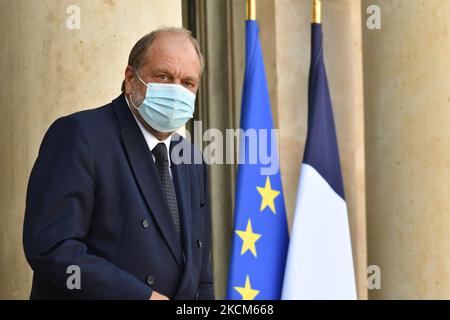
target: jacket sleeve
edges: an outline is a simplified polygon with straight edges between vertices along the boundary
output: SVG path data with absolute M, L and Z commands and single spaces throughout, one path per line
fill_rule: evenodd
M 23 242 L 26 258 L 33 270 L 70 297 L 82 299 L 149 299 L 152 289 L 132 275 L 122 270 L 110 262 L 92 253 L 84 241 L 89 231 L 95 204 L 95 161 L 89 139 L 78 119 L 72 116 L 56 120 L 46 133 L 40 148 L 39 154 L 31 173 L 28 186 L 23 236 Z M 81 288 L 69 290 L 67 283 L 71 274 L 68 270 L 69 266 L 79 266 Z
M 201 273 L 200 274 L 200 280 L 197 299 L 202 300 L 215 300 L 213 278 L 213 272 L 211 256 L 212 245 L 211 216 L 211 206 L 210 201 L 209 180 L 207 166 L 204 162 L 203 164 L 204 172 L 204 184 L 205 188 L 207 212 L 205 219 L 205 247 L 203 252 Z

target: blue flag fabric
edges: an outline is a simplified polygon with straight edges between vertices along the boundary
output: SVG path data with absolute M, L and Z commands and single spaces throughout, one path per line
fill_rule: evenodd
M 236 197 L 232 246 L 227 293 L 227 299 L 259 300 L 266 299 L 271 300 L 280 299 L 288 244 L 289 240 L 281 180 L 279 169 L 273 174 L 263 175 L 261 169 L 268 166 L 260 160 L 261 143 L 267 143 L 271 158 L 278 162 L 278 155 L 275 143 L 272 138 L 273 122 L 261 48 L 258 36 L 259 30 L 257 21 L 246 21 L 246 62 L 241 115 L 241 129 L 245 131 L 250 130 L 256 130 L 258 141 L 258 159 L 255 164 L 250 163 L 249 153 L 254 146 L 255 141 L 248 140 L 245 144 L 241 138 L 238 172 L 236 186 Z M 260 135 L 260 129 L 265 129 L 267 134 Z
M 338 195 L 344 199 L 344 189 L 343 185 L 336 132 L 328 84 L 323 55 L 323 40 L 322 25 L 314 23 L 311 26 L 311 61 L 309 77 L 308 100 L 308 129 L 305 147 L 303 163 L 308 164 L 316 169 L 324 178 Z

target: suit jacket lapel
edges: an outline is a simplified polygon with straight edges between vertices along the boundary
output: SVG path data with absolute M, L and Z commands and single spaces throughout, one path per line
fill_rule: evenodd
M 186 286 L 185 283 L 190 280 L 191 256 L 192 254 L 191 249 L 191 222 L 192 218 L 191 201 L 191 190 L 190 185 L 191 179 L 188 164 L 177 164 L 172 161 L 171 166 L 171 170 L 176 191 L 180 217 L 182 224 L 182 239 L 185 257 L 185 263 L 186 261 L 184 272 L 175 298 L 176 300 L 178 295 L 183 296 L 183 290 Z M 175 134 L 170 147 L 171 155 L 174 147 L 180 143 L 187 148 L 191 147 L 186 141 L 182 140 L 178 134 Z M 183 156 L 182 152 L 182 148 L 179 156 Z
M 189 242 L 190 238 L 191 212 L 191 195 L 189 170 L 186 165 L 182 163 L 178 164 L 171 162 L 171 170 L 173 178 L 174 185 L 177 197 L 177 201 L 179 210 L 180 217 L 182 224 L 182 242 L 185 253 L 187 259 L 187 254 L 190 254 L 189 250 L 190 250 Z M 171 140 L 170 151 L 172 154 L 173 147 L 179 143 L 180 136 L 176 134 L 174 136 L 175 140 Z
M 156 222 L 172 253 L 179 266 L 183 267 L 182 258 L 182 249 L 180 244 L 177 239 L 176 231 L 171 217 L 168 205 L 165 201 L 161 201 L 164 197 L 158 174 L 150 151 L 147 146 L 146 142 L 122 94 L 122 95 L 113 101 L 113 107 L 119 121 L 120 130 L 123 144 L 125 148 L 135 178 L 144 198 L 146 203 L 154 217 Z

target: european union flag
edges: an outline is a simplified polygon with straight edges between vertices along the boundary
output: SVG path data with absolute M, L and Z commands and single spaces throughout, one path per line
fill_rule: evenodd
M 259 30 L 256 20 L 246 20 L 246 62 L 241 115 L 241 129 L 245 132 L 256 131 L 257 141 L 249 139 L 246 144 L 241 140 L 237 181 L 233 239 L 228 284 L 227 299 L 242 299 L 247 300 L 260 299 L 280 299 L 288 244 L 288 233 L 282 187 L 278 163 L 278 153 L 274 139 L 273 125 L 263 59 L 260 44 L 258 37 Z M 261 148 L 265 143 L 271 151 L 271 158 L 276 159 L 277 165 L 276 173 L 266 175 L 262 169 L 267 165 L 260 157 Z M 245 156 L 255 152 L 255 141 L 258 157 L 254 164 Z

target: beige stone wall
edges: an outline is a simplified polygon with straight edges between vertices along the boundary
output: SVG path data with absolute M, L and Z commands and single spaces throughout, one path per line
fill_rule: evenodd
M 382 18 L 382 30 L 364 30 L 364 57 L 366 126 L 368 243 L 369 263 L 381 266 L 382 290 L 371 290 L 370 298 L 397 299 L 415 299 L 450 298 L 450 88 L 450 2 L 446 0 L 363 0 L 363 7 L 373 4 L 380 5 Z
M 361 12 L 360 2 L 352 0 L 323 1 L 323 16 L 324 50 L 325 60 L 336 125 L 346 198 L 349 210 L 350 224 L 359 299 L 367 299 L 366 272 L 367 265 L 365 201 L 364 127 L 362 55 Z M 275 60 L 270 53 L 266 62 L 268 74 L 269 87 L 276 86 L 276 102 L 274 111 L 281 134 L 280 153 L 283 184 L 289 224 L 291 226 L 295 205 L 300 166 L 302 161 L 307 128 L 307 102 L 310 55 L 311 30 L 310 26 L 312 1 L 308 0 L 274 0 L 275 35 L 265 35 L 264 23 L 270 23 L 270 19 L 261 20 L 261 29 L 264 51 L 275 50 Z M 271 38 L 275 38 L 275 44 L 268 43 Z
M 102 1 L 80 0 L 0 0 L 0 42 L 1 46 L 0 67 L 1 80 L 0 89 L 0 147 L 1 151 L 0 162 L 1 181 L 0 186 L 0 299 L 28 299 L 31 282 L 31 272 L 25 260 L 22 247 L 22 228 L 27 180 L 44 133 L 51 123 L 58 117 L 80 110 L 105 104 L 119 95 L 123 74 L 132 45 L 144 34 L 162 25 L 181 26 L 181 0 L 106 0 Z M 70 16 L 65 12 L 68 6 L 76 3 L 81 8 L 81 30 L 69 30 L 66 26 L 66 19 Z

